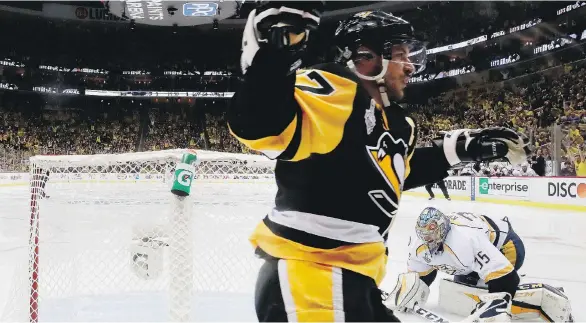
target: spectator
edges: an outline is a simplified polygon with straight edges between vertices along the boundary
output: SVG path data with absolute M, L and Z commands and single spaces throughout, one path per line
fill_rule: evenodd
M 581 149 L 575 161 L 575 168 L 576 176 L 581 177 L 586 177 L 586 161 L 584 157 L 584 153 Z
M 538 176 L 545 176 L 546 164 L 543 149 L 537 149 L 537 154 L 531 157 L 531 167 L 535 172 Z
M 180 148 L 191 148 L 251 153 L 229 134 L 224 115 L 229 99 L 159 97 L 135 103 L 131 98 L 80 100 L 91 96 L 42 95 L 33 100 L 31 94 L 18 98 L 7 95 L 18 86 L 21 90 L 50 92 L 66 89 L 137 91 L 141 97 L 150 91 L 179 91 L 232 92 L 237 83 L 238 58 L 241 34 L 222 29 L 207 34 L 191 29 L 184 34 L 181 29 L 172 35 L 164 28 L 130 28 L 123 24 L 86 24 L 42 19 L 20 20 L 8 16 L 0 21 L 0 33 L 6 46 L 0 47 L 0 59 L 11 58 L 0 69 L 0 155 L 0 170 L 27 171 L 27 159 L 34 154 L 84 154 L 113 153 Z M 530 160 L 532 169 L 540 175 L 551 174 L 553 153 L 551 125 L 562 125 L 562 173 L 583 176 L 586 129 L 586 64 L 584 60 L 584 44 L 566 52 L 565 47 L 533 60 L 533 50 L 513 67 L 470 74 L 478 83 L 461 82 L 447 72 L 457 67 L 467 71 L 479 59 L 488 64 L 487 58 L 504 58 L 514 53 L 509 46 L 510 38 L 526 38 L 540 42 L 553 35 L 544 32 L 537 36 L 527 28 L 527 33 L 517 33 L 518 37 L 492 37 L 473 46 L 430 56 L 430 73 L 441 77 L 431 82 L 434 92 L 420 91 L 412 105 L 419 128 L 419 145 L 427 145 L 445 129 L 499 126 L 511 127 L 530 136 L 539 154 Z M 552 18 L 560 5 L 555 2 L 438 2 L 424 5 L 400 14 L 415 25 L 428 26 L 423 37 L 430 42 L 429 49 L 524 25 L 535 17 Z M 491 176 L 506 176 L 522 169 L 520 165 L 505 167 L 503 163 L 495 162 L 490 165 L 476 165 L 464 168 L 461 173 Z M 197 46 L 167 46 L 170 41 L 175 44 L 193 44 L 195 35 L 199 44 L 207 44 L 206 50 L 199 50 Z M 108 44 L 117 44 L 114 55 L 111 47 L 95 39 L 108 39 Z M 91 72 L 72 71 L 74 67 L 93 67 Z M 524 50 L 522 45 L 514 51 Z

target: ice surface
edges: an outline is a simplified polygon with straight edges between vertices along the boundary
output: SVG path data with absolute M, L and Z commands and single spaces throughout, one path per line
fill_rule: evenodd
M 271 205 L 273 191 L 264 189 L 260 191 L 242 184 L 233 184 L 229 186 L 213 185 L 198 188 L 200 196 L 196 205 L 197 226 L 196 274 L 197 285 L 193 314 L 197 321 L 255 321 L 252 293 L 257 262 L 245 237 Z M 427 206 L 435 206 L 445 211 L 467 211 L 499 216 L 508 216 L 514 229 L 524 241 L 527 255 L 521 273 L 525 275 L 522 282 L 541 282 L 563 287 L 571 300 L 576 321 L 586 321 L 586 297 L 582 291 L 586 290 L 586 214 L 582 213 L 483 203 L 439 200 L 431 201 L 406 195 L 402 201 L 399 213 L 391 230 L 389 242 L 390 249 L 388 274 L 381 287 L 392 290 L 397 274 L 406 271 L 408 235 L 420 210 Z M 67 275 L 73 282 L 91 280 L 90 273 L 123 265 L 108 260 L 110 256 L 103 242 L 112 226 L 123 227 L 126 223 L 124 219 L 116 216 L 123 203 L 136 203 L 136 192 L 121 193 L 115 188 L 106 188 L 99 193 L 115 203 L 107 205 L 98 200 L 78 205 L 67 202 L 67 193 L 51 191 L 52 198 L 44 202 L 53 214 L 45 215 L 56 219 L 50 232 L 40 232 L 55 246 L 49 254 L 40 251 L 41 258 L 51 269 L 41 266 L 41 274 Z M 168 321 L 166 312 L 167 296 L 156 284 L 139 287 L 140 283 L 126 267 L 115 267 L 119 274 L 111 277 L 111 281 L 99 281 L 86 293 L 65 285 L 56 297 L 43 303 L 40 310 L 40 321 Z M 11 302 L 13 283 L 27 274 L 29 211 L 29 193 L 26 187 L 0 188 L 0 276 L 0 311 L 11 310 L 4 307 Z M 426 307 L 452 320 L 462 319 L 437 309 L 437 285 L 432 285 L 430 300 Z M 149 214 L 163 212 L 163 207 L 157 207 L 156 199 L 162 196 L 146 196 L 152 203 L 142 209 L 139 203 L 134 206 L 149 219 Z M 71 217 L 80 213 L 103 218 L 101 225 L 80 222 Z M 239 239 L 226 239 L 221 236 L 222 228 L 231 228 Z M 79 257 L 80 248 L 92 247 L 92 257 Z M 422 321 L 418 317 L 408 314 L 398 315 L 404 321 Z M 70 242 L 80 238 L 87 242 L 96 239 L 100 243 L 77 245 Z M 197 272 L 202 266 L 214 266 L 215 270 Z M 68 212 L 58 213 L 60 202 Z M 87 192 L 87 201 L 92 200 L 93 193 Z M 226 246 L 211 248 L 212 242 Z M 124 286 L 134 281 L 138 286 Z M 221 214 L 230 214 L 231 220 Z M 77 316 L 71 316 L 73 307 Z M 146 190 L 140 197 L 145 199 Z

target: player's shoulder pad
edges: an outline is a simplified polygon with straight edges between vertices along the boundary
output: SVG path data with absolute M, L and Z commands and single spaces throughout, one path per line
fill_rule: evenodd
M 297 100 L 308 100 L 312 101 L 317 99 L 327 105 L 333 105 L 337 106 L 338 110 L 349 112 L 353 110 L 355 100 L 358 96 L 367 100 L 366 93 L 360 85 L 358 77 L 346 68 L 333 63 L 317 65 L 307 69 L 301 69 L 297 70 L 295 83 Z
M 309 68 L 297 70 L 297 75 L 296 86 L 303 85 L 308 77 L 313 79 L 313 81 L 317 81 L 315 78 L 316 75 L 311 76 L 311 72 L 318 72 L 320 78 L 323 78 L 335 88 L 355 88 L 359 93 L 362 89 L 360 80 L 352 71 L 345 67 L 335 63 L 326 63 L 315 65 Z

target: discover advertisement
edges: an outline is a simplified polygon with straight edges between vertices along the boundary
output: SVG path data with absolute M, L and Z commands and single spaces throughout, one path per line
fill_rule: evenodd
M 538 198 L 548 202 L 555 202 L 569 204 L 586 205 L 586 178 L 568 178 L 558 177 L 556 178 L 543 178 L 540 185 L 538 185 L 539 189 L 536 196 Z

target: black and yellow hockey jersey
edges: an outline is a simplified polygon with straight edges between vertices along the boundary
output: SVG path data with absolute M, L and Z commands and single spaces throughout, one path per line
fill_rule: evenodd
M 386 250 L 384 242 L 398 208 L 403 191 L 443 179 L 449 166 L 441 150 L 435 147 L 415 148 L 417 134 L 415 122 L 398 105 L 382 108 L 374 104 L 356 76 L 349 70 L 337 64 L 325 64 L 287 76 L 283 65 L 260 50 L 228 112 L 230 130 L 242 143 L 277 160 L 275 173 L 278 190 L 273 211 L 258 225 L 250 239 L 254 246 L 273 257 L 311 261 L 348 269 L 373 278 L 378 282 L 383 278 L 386 262 Z

